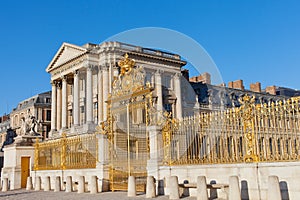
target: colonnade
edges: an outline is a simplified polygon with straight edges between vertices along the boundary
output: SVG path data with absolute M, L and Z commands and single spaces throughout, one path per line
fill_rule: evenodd
M 83 124 L 90 124 L 97 123 L 97 121 L 102 121 L 106 119 L 106 106 L 104 102 L 107 100 L 110 85 L 109 82 L 109 72 L 111 68 L 104 66 L 96 66 L 88 65 L 70 74 L 66 74 L 59 79 L 51 81 L 52 87 L 52 96 L 51 119 L 51 132 L 71 128 L 68 122 L 68 117 L 72 116 L 72 122 L 71 126 L 79 126 Z M 95 85 L 94 78 L 97 78 L 97 85 Z M 97 114 L 93 113 L 95 109 L 97 109 Z M 72 111 L 68 115 L 68 110 Z M 97 97 L 95 102 L 95 96 Z
M 84 124 L 94 124 L 106 120 L 107 116 L 106 101 L 111 90 L 113 76 L 118 72 L 117 68 L 111 65 L 105 66 L 99 66 L 87 65 L 68 74 L 65 74 L 58 79 L 52 81 L 52 98 L 51 121 L 51 132 L 68 129 L 73 127 L 77 127 Z M 162 80 L 164 71 L 160 69 L 153 73 L 155 83 L 152 83 L 156 91 L 157 100 L 156 105 L 157 110 L 163 110 L 163 95 Z M 181 90 L 180 78 L 182 74 L 176 73 L 172 76 L 174 88 L 173 89 L 177 99 L 175 107 L 175 116 L 179 119 L 182 115 Z

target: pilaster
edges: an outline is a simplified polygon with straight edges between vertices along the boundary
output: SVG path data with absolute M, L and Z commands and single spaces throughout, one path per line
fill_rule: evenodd
M 98 68 L 98 123 L 103 121 L 103 86 L 102 69 L 100 65 Z
M 163 104 L 162 87 L 162 78 L 161 76 L 163 72 L 163 70 L 160 70 L 160 69 L 156 71 L 155 76 L 155 86 L 157 97 L 158 98 L 157 101 L 157 109 L 158 111 L 162 111 L 163 109 Z
M 67 127 L 67 78 L 65 75 L 62 79 L 62 129 L 66 129 Z
M 92 81 L 93 83 L 92 74 L 93 66 L 89 65 L 86 69 L 86 96 L 87 94 L 86 101 L 86 123 L 88 124 L 92 124 L 93 122 L 93 92 Z
M 79 72 L 77 69 L 74 73 L 74 81 L 73 98 L 73 120 L 74 126 L 78 126 L 80 124 L 79 119 Z
M 174 83 L 174 87 L 176 98 L 177 98 L 176 103 L 176 117 L 177 119 L 181 119 L 182 117 L 182 103 L 181 86 L 181 75 L 182 77 L 181 73 L 176 73 L 173 77 Z
M 107 104 L 104 102 L 107 101 L 108 97 L 109 89 L 109 67 L 107 66 L 103 66 L 102 68 L 103 72 L 102 70 L 103 84 L 103 120 L 104 122 L 107 118 Z

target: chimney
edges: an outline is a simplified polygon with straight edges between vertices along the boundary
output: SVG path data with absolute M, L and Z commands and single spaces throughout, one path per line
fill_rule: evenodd
M 211 84 L 211 75 L 208 73 L 206 72 L 202 74 L 201 75 L 189 78 L 189 81 L 192 82 L 201 82 L 205 84 Z
M 232 88 L 237 89 L 244 90 L 243 80 L 235 80 L 237 81 L 229 82 L 228 84 L 228 88 Z
M 232 82 L 228 82 L 228 88 L 233 88 L 233 82 L 231 81 Z
M 202 82 L 207 84 L 211 84 L 211 75 L 208 73 L 206 72 L 201 75 L 199 76 L 201 76 L 201 80 L 199 81 L 203 81 Z
M 268 88 L 267 86 L 265 90 L 266 92 L 267 93 L 268 93 L 272 95 L 276 95 L 276 86 L 268 86 Z
M 189 81 L 189 70 L 185 69 L 184 68 L 181 72 L 182 76 L 187 80 Z
M 197 79 L 198 81 L 198 77 L 197 76 L 189 78 L 190 83 L 191 82 L 195 82 L 194 83 L 198 82 Z
M 257 83 L 251 83 L 250 85 L 250 89 L 252 92 L 256 92 L 260 93 L 261 91 L 261 83 L 259 82 L 255 82 Z

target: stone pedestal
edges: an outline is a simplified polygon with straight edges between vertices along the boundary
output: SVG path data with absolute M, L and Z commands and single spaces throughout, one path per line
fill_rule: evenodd
M 34 158 L 34 148 L 32 145 L 32 139 L 25 139 L 19 138 L 19 140 L 15 141 L 15 143 L 4 147 L 4 163 L 1 176 L 2 180 L 5 178 L 7 178 L 9 182 L 10 186 L 9 186 L 11 190 L 23 188 L 26 188 L 27 177 L 29 177 L 31 172 L 33 168 Z

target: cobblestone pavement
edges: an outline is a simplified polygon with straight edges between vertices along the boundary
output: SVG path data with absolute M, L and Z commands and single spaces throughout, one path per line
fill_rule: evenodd
M 83 194 L 79 194 L 76 192 L 67 193 L 62 191 L 63 192 L 55 192 L 51 191 L 47 192 L 41 191 L 27 191 L 24 189 L 19 189 L 21 190 L 17 190 L 5 192 L 0 192 L 0 199 L 3 200 L 7 199 L 10 200 L 14 199 L 21 200 L 50 200 L 54 199 L 59 200 L 80 200 L 84 199 L 93 200 L 100 200 L 98 199 L 105 200 L 114 200 L 129 199 L 142 200 L 146 199 L 145 194 L 137 195 L 137 197 L 127 197 L 127 193 L 125 192 L 109 192 L 94 194 L 85 193 Z M 154 200 L 164 200 L 169 199 L 168 196 L 159 196 Z M 193 197 L 186 197 L 185 200 L 194 200 L 197 198 Z

